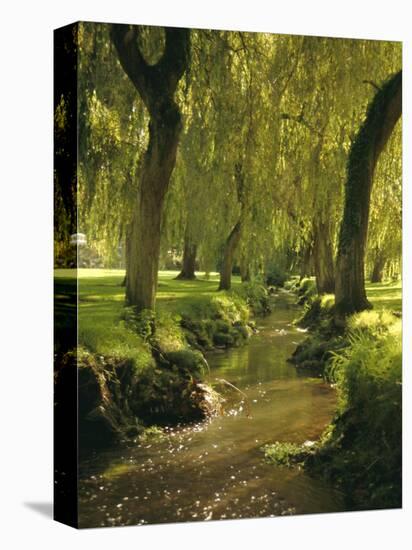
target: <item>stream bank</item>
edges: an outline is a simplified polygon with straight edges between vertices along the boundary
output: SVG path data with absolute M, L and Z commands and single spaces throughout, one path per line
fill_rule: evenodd
M 144 311 L 136 315 L 132 308 L 124 308 L 115 324 L 101 328 L 94 323 L 89 325 L 84 316 L 89 302 L 94 306 L 94 295 L 89 296 L 81 291 L 79 317 L 79 347 L 75 350 L 59 347 L 56 356 L 56 407 L 59 408 L 60 395 L 64 395 L 65 381 L 74 371 L 78 371 L 79 435 L 82 452 L 87 454 L 90 449 L 119 444 L 141 437 L 147 427 L 201 421 L 221 413 L 221 397 L 205 380 L 208 370 L 204 354 L 211 350 L 242 346 L 255 330 L 251 316 L 268 313 L 270 301 L 266 289 L 256 282 L 241 285 L 233 291 L 215 293 L 192 300 L 186 308 L 181 308 L 181 301 L 176 301 L 176 311 L 171 308 L 156 312 Z M 64 282 L 60 280 L 60 293 L 64 295 Z
M 345 491 L 346 506 L 353 510 L 398 508 L 402 506 L 402 392 L 402 325 L 400 312 L 384 309 L 363 311 L 347 318 L 344 326 L 335 327 L 333 314 L 334 302 L 333 295 L 316 296 L 307 280 L 300 292 L 297 286 L 298 301 L 307 303 L 299 324 L 311 328 L 311 332 L 306 339 L 297 346 L 290 360 L 295 364 L 298 370 L 317 373 L 334 385 L 338 396 L 336 412 L 331 422 L 320 438 L 309 445 L 295 445 L 291 442 L 278 442 L 265 448 L 266 458 L 273 463 L 299 467 Z
M 238 391 L 227 388 L 225 395 L 224 414 L 198 424 L 166 427 L 161 433 L 122 448 L 111 448 L 91 454 L 80 463 L 80 525 L 84 527 L 258 517 L 339 511 L 344 509 L 343 496 L 320 479 L 312 478 L 303 471 L 274 466 L 263 461 L 262 446 L 275 440 L 301 442 L 318 438 L 331 419 L 336 407 L 336 394 L 322 379 L 299 373 L 287 363 L 287 359 L 304 336 L 292 323 L 298 312 L 291 294 L 281 292 L 275 297 L 276 307 L 271 314 L 257 320 L 258 331 L 246 346 L 207 352 L 207 359 L 210 366 L 209 382 L 215 384 L 223 378 L 247 395 L 248 406 Z

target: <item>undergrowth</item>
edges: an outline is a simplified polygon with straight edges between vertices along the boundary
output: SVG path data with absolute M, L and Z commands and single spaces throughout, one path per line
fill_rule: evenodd
M 341 487 L 353 509 L 394 508 L 402 506 L 402 352 L 401 319 L 387 311 L 365 311 L 349 318 L 345 332 L 339 337 L 340 349 L 331 350 L 331 342 L 312 339 L 305 349 L 308 355 L 318 351 L 319 357 L 324 344 L 323 354 L 327 353 L 325 374 L 337 389 L 338 401 L 336 415 L 318 442 L 310 448 L 282 443 L 265 448 L 266 459 L 276 463 L 289 465 L 302 464 L 309 471 L 324 478 Z

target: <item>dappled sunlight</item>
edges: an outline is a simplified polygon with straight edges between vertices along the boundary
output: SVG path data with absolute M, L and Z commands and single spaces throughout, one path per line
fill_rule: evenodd
M 371 283 L 366 282 L 366 288 L 367 296 L 374 308 L 379 310 L 384 309 L 400 312 L 402 311 L 402 283 L 400 280 L 395 282 Z
M 225 396 L 224 414 L 208 422 L 189 425 L 167 426 L 154 437 L 143 438 L 124 449 L 112 449 L 81 464 L 80 503 L 82 521 L 88 525 L 103 521 L 103 525 L 253 517 L 258 517 L 343 510 L 342 495 L 322 481 L 311 478 L 302 471 L 280 469 L 264 462 L 262 446 L 275 439 L 301 441 L 317 438 L 332 416 L 337 395 L 320 379 L 300 375 L 285 361 L 297 342 L 304 337 L 291 324 L 296 311 L 281 300 L 276 311 L 259 321 L 260 331 L 247 346 L 206 354 L 210 369 L 206 380 Z M 273 336 L 284 327 L 289 328 L 281 338 Z

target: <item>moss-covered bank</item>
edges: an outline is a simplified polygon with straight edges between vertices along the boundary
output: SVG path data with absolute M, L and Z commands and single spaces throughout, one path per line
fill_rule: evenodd
M 207 382 L 208 368 L 203 352 L 218 347 L 241 346 L 255 330 L 251 315 L 265 313 L 269 307 L 268 293 L 261 284 L 236 285 L 233 291 L 205 294 L 187 301 L 173 300 L 172 305 L 161 304 L 156 314 L 150 311 L 144 311 L 137 315 L 129 308 L 119 307 L 118 300 L 113 297 L 119 283 L 96 277 L 94 287 L 87 285 L 87 293 L 80 291 L 79 332 L 79 346 L 78 350 L 59 351 L 56 375 L 56 388 L 63 384 L 69 370 L 78 368 L 79 392 L 79 430 L 83 447 L 102 445 L 141 436 L 147 426 L 201 421 L 220 412 L 222 399 Z M 182 291 L 187 283 L 178 281 L 173 288 Z

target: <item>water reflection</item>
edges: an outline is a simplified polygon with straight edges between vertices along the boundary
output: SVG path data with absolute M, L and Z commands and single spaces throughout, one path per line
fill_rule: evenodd
M 265 443 L 277 440 L 300 442 L 317 438 L 333 414 L 336 399 L 333 391 L 320 380 L 301 376 L 286 361 L 296 345 L 304 336 L 291 325 L 296 313 L 288 297 L 283 295 L 275 312 L 260 322 L 260 332 L 252 338 L 247 347 L 209 354 L 208 360 L 211 367 L 211 381 L 225 379 L 247 395 L 247 404 L 239 392 L 227 390 L 226 414 L 207 423 L 184 428 L 170 429 L 161 441 L 144 443 L 131 448 L 110 450 L 82 462 L 80 490 L 80 525 L 84 527 L 273 516 L 300 513 L 334 512 L 344 509 L 341 496 L 318 480 L 311 479 L 301 471 L 274 467 L 263 462 L 261 448 Z

